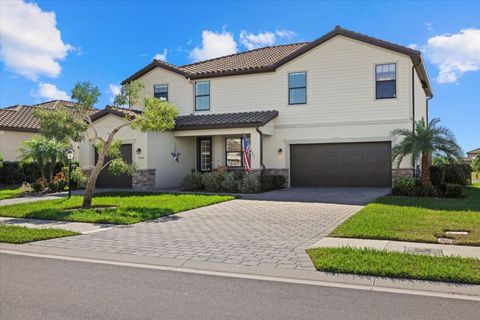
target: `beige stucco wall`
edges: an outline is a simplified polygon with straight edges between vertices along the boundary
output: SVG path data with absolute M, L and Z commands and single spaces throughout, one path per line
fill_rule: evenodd
M 116 139 L 121 139 L 123 143 L 132 144 L 132 150 L 133 160 L 139 169 L 148 169 L 147 162 L 148 153 L 147 142 L 147 134 L 137 130 L 135 130 L 127 126 L 122 128 L 116 135 Z M 94 122 L 95 126 L 100 136 L 106 139 L 109 133 L 115 128 L 124 123 L 123 119 L 114 115 L 107 115 Z M 94 141 L 86 139 L 79 145 L 80 155 L 79 161 L 82 168 L 94 165 L 95 156 L 94 149 Z M 93 131 L 89 128 L 88 136 L 93 137 Z M 135 153 L 137 148 L 142 149 L 139 154 Z
M 153 132 L 149 132 L 147 136 L 148 156 L 148 167 L 152 169 L 156 169 L 156 188 L 179 187 L 184 176 L 191 172 L 191 170 L 196 168 L 196 159 L 195 154 L 196 146 L 195 137 L 183 137 L 175 138 L 172 132 L 161 133 Z M 174 161 L 172 154 L 175 150 L 180 153 L 179 161 Z
M 4 161 L 17 161 L 19 154 L 18 150 L 22 147 L 21 142 L 28 140 L 36 133 L 28 132 L 8 131 L 4 130 L 0 130 L 0 153 L 2 156 Z

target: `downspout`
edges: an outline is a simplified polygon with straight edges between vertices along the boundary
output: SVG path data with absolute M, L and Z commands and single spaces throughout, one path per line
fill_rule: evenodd
M 411 76 L 412 82 L 412 133 L 415 134 L 415 67 L 417 67 L 420 63 L 416 64 L 413 64 L 412 67 L 412 78 Z M 415 160 L 416 160 L 412 155 L 412 162 L 413 172 L 414 178 L 416 173 L 415 164 Z
M 427 127 L 429 123 L 429 99 L 430 101 L 433 97 L 433 95 L 432 95 L 426 99 L 426 123 Z
M 259 127 L 256 127 L 256 131 L 259 133 L 260 137 L 260 164 L 263 171 L 265 168 L 265 166 L 263 162 L 263 135 L 262 131 L 260 131 Z

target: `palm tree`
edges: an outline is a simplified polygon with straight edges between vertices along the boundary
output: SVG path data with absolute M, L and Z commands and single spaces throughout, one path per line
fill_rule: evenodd
M 57 162 L 65 162 L 66 152 L 68 148 L 68 144 L 58 142 L 54 139 L 48 139 L 42 136 L 35 136 L 30 140 L 22 142 L 24 147 L 20 149 L 20 154 L 19 159 L 21 163 L 24 162 L 36 161 L 38 164 L 42 180 L 47 182 L 47 171 L 48 173 L 48 181 L 53 180 L 54 169 Z
M 422 185 L 426 187 L 431 185 L 429 168 L 430 166 L 430 156 L 434 154 L 445 157 L 454 161 L 461 161 L 463 152 L 457 143 L 453 133 L 447 128 L 439 125 L 440 120 L 437 118 L 432 119 L 427 126 L 423 118 L 416 122 L 415 130 L 413 131 L 406 129 L 396 129 L 390 133 L 395 136 L 404 137 L 399 143 L 392 148 L 392 158 L 397 161 L 397 167 L 399 167 L 401 162 L 405 156 L 410 155 L 415 159 L 421 156 L 422 171 L 421 178 Z

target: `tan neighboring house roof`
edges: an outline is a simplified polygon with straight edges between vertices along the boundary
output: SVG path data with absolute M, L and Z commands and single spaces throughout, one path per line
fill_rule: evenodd
M 475 155 L 480 154 L 480 148 L 477 148 L 473 150 L 467 152 L 467 155 Z
M 158 67 L 174 72 L 190 79 L 198 79 L 225 76 L 275 71 L 279 67 L 338 35 L 340 35 L 386 49 L 407 55 L 410 57 L 427 96 L 431 97 L 433 94 L 420 51 L 358 33 L 336 26 L 336 28 L 314 41 L 275 46 L 266 47 L 220 57 L 191 64 L 180 66 L 176 66 L 172 64 L 158 60 L 153 60 L 152 62 L 123 81 L 122 84 L 135 80 L 152 70 Z
M 33 105 L 16 105 L 0 109 L 0 130 L 27 132 L 38 132 L 40 128 L 38 122 L 33 113 L 36 107 L 41 107 L 51 109 L 59 106 L 72 107 L 78 104 L 74 102 L 61 100 L 54 100 Z

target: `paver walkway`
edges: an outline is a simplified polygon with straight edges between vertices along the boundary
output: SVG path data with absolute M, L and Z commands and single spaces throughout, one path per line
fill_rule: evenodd
M 274 267 L 292 269 L 313 270 L 313 266 L 304 249 L 324 237 L 339 224 L 359 210 L 361 206 L 355 205 L 247 200 L 235 200 L 192 210 L 151 221 L 128 226 L 119 226 L 107 231 L 72 237 L 55 239 L 32 243 L 32 245 L 80 250 L 88 250 L 113 253 L 167 258 L 220 263 L 245 266 Z
M 428 243 L 409 242 L 401 241 L 362 239 L 326 237 L 310 246 L 311 248 L 322 247 L 332 247 L 337 248 L 341 247 L 364 248 L 416 254 L 423 254 L 437 256 L 453 256 L 468 257 L 480 259 L 480 247 L 455 245 L 451 245 Z

